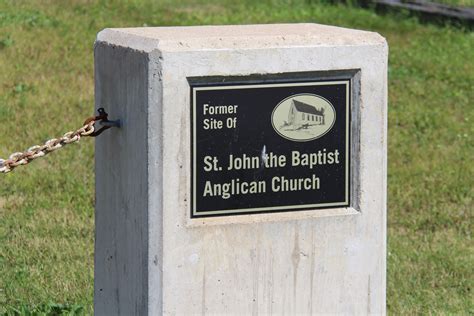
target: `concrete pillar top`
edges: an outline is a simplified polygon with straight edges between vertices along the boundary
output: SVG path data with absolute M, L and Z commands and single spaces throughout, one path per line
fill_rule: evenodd
M 386 45 L 385 39 L 377 33 L 332 26 L 310 23 L 302 23 L 298 24 L 278 24 L 244 25 L 206 26 L 162 27 L 116 28 L 105 29 L 98 34 L 97 40 L 121 46 L 147 51 L 157 49 L 167 51 L 184 51 L 208 49 L 237 49 L 278 48 L 299 46 L 304 47 L 325 46 L 380 45 Z

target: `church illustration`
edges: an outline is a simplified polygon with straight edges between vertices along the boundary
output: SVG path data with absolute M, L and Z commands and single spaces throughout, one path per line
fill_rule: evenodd
M 312 125 L 324 125 L 325 121 L 324 108 L 318 109 L 313 106 L 297 100 L 293 100 L 289 110 L 288 119 L 288 124 L 294 127 L 299 128 L 306 128 Z

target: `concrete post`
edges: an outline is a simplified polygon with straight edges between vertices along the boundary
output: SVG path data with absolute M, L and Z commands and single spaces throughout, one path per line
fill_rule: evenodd
M 112 117 L 122 119 L 123 127 L 104 134 L 96 142 L 96 229 L 94 307 L 97 315 L 222 314 L 384 314 L 386 289 L 387 43 L 381 36 L 374 33 L 314 24 L 221 26 L 109 29 L 99 32 L 95 46 L 96 106 L 104 107 Z

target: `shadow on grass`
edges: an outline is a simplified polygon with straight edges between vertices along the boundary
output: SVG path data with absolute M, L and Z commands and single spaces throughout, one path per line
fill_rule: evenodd
M 11 306 L 6 306 L 6 311 L 2 311 L 2 315 L 7 315 L 36 316 L 43 316 L 75 315 L 84 315 L 84 307 L 80 305 L 74 304 L 61 304 L 55 303 L 49 302 L 51 303 L 42 304 L 34 306 L 23 304 L 15 307 Z
M 425 6 L 433 5 L 442 7 L 444 10 L 422 10 L 404 7 L 405 1 L 401 2 L 402 6 L 392 5 L 384 2 L 380 2 L 372 0 L 325 0 L 324 2 L 335 5 L 339 4 L 354 7 L 359 7 L 371 10 L 380 15 L 387 15 L 398 16 L 402 19 L 405 18 L 416 17 L 421 24 L 431 24 L 443 27 L 452 27 L 460 29 L 466 32 L 474 31 L 474 19 L 472 15 L 473 7 L 448 5 L 432 1 L 432 4 L 429 1 L 421 3 Z M 410 0 L 405 2 L 409 4 Z M 466 11 L 461 13 L 457 11 Z M 420 5 L 421 9 L 423 5 Z

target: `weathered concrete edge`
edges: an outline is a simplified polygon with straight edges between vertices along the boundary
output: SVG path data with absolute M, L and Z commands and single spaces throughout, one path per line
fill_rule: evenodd
M 98 45 L 100 43 L 105 43 L 110 45 L 114 45 L 147 53 L 151 53 L 153 50 L 158 49 L 159 42 L 158 40 L 136 36 L 117 31 L 116 29 L 107 28 L 100 31 L 97 35 L 96 40 L 94 45 Z
M 163 133 L 162 129 L 163 123 L 163 92 L 162 69 L 162 52 L 154 47 L 148 54 L 148 59 L 147 80 L 148 84 L 147 127 L 147 161 L 148 211 L 148 262 L 147 277 L 148 297 L 147 305 L 149 314 L 159 314 L 163 313 L 163 207 Z M 151 243 L 152 239 L 159 242 Z M 153 147 L 149 144 L 156 144 Z
M 382 313 L 383 315 L 387 315 L 387 284 L 388 280 L 387 271 L 387 264 L 388 256 L 387 258 L 388 249 L 387 251 L 388 239 L 388 224 L 387 220 L 388 214 L 388 203 L 387 205 L 388 197 L 388 44 L 385 50 L 386 68 L 384 72 L 385 79 L 384 80 L 385 84 L 383 87 L 384 102 L 382 104 L 382 115 L 383 129 L 381 134 L 382 140 L 381 149 L 382 153 L 382 172 L 383 176 L 382 181 L 381 197 L 382 201 L 381 220 L 381 227 L 383 239 L 381 243 L 381 270 L 383 274 L 381 278 L 383 283 L 381 296 L 384 303 Z
M 150 129 L 150 121 L 161 122 L 161 112 L 162 82 L 160 78 L 160 85 L 153 85 L 156 80 L 156 76 L 161 76 L 161 53 L 156 49 L 149 51 L 135 49 L 131 47 L 125 46 L 115 45 L 107 41 L 96 40 L 94 44 L 94 55 L 100 47 L 116 49 L 114 46 L 117 46 L 117 51 L 128 52 L 137 56 L 141 55 L 147 60 L 147 66 L 144 70 L 142 79 L 146 86 L 147 94 L 145 109 L 147 120 L 145 121 L 146 152 L 145 156 L 147 160 L 140 162 L 146 165 L 146 179 L 142 179 L 147 185 L 145 214 L 147 219 L 147 232 L 145 250 L 143 260 L 148 262 L 146 271 L 144 271 L 146 280 L 143 292 L 135 293 L 136 297 L 141 296 L 144 304 L 139 306 L 135 305 L 136 309 L 144 310 L 148 313 L 162 310 L 162 242 L 162 191 L 162 139 L 161 126 L 156 129 Z M 152 140 L 159 142 L 158 153 L 154 154 L 150 153 L 150 144 Z M 133 123 L 129 122 L 128 117 L 123 117 L 123 132 L 133 126 L 126 123 Z M 96 91 L 96 96 L 95 107 L 103 106 L 100 102 L 100 97 L 101 91 Z M 158 203 L 153 203 L 154 199 L 149 198 L 154 195 L 160 195 Z M 109 104 L 112 115 L 115 106 L 119 106 L 119 104 Z M 160 242 L 155 244 L 150 244 L 149 240 L 157 240 Z M 151 179 L 158 179 L 158 183 L 150 184 Z M 98 78 L 96 78 L 96 90 L 100 89 L 97 82 Z M 96 284 L 94 284 L 94 297 L 96 294 Z M 157 130 L 157 135 L 153 135 L 152 130 Z M 94 308 L 96 313 L 96 303 L 94 301 Z M 150 213 L 150 209 L 158 211 Z M 95 240 L 95 249 L 98 246 Z M 93 260 L 96 264 L 97 257 Z M 152 225 L 155 229 L 151 229 Z
M 312 45 L 296 45 L 292 43 L 285 45 L 258 46 L 258 41 L 255 41 L 257 47 L 246 47 L 236 46 L 231 48 L 207 47 L 203 46 L 195 47 L 188 47 L 184 46 L 177 48 L 173 45 L 170 45 L 170 40 L 162 40 L 148 36 L 133 34 L 125 31 L 137 28 L 106 28 L 99 32 L 96 38 L 96 42 L 104 42 L 109 44 L 144 52 L 150 53 L 156 49 L 162 52 L 169 51 L 200 51 L 204 50 L 208 51 L 217 50 L 254 50 L 278 48 L 279 49 L 287 49 L 305 47 L 331 47 L 338 46 L 351 47 L 382 46 L 388 50 L 388 44 L 386 38 L 376 32 L 361 30 L 356 31 L 366 35 L 364 45 L 360 45 L 360 43 L 349 43 L 343 44 L 341 43 L 335 44 L 313 43 Z M 277 37 L 273 36 L 268 36 L 268 38 L 274 39 L 277 44 Z M 340 29 L 346 29 L 341 27 L 331 26 Z

